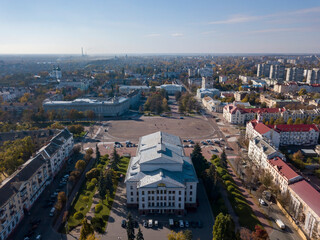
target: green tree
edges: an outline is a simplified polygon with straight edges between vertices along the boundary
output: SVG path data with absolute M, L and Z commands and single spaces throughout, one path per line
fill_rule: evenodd
M 182 233 L 184 233 L 185 239 L 186 240 L 192 240 L 193 238 L 192 231 L 190 230 L 186 230 Z
M 287 122 L 288 125 L 292 125 L 293 123 L 293 119 L 290 117 Z
M 226 150 L 223 150 L 220 157 L 221 161 L 220 161 L 222 166 L 227 167 L 227 157 L 225 151 Z
M 100 175 L 100 170 L 97 168 L 93 168 L 86 173 L 86 179 L 87 177 L 88 181 L 92 181 L 90 180 L 94 178 L 98 179 Z
M 96 143 L 96 158 L 98 163 L 100 161 L 101 153 L 100 153 L 98 145 Z
M 144 240 L 144 237 L 142 232 L 139 226 L 138 232 L 136 236 L 136 240 Z
M 105 199 L 107 193 L 108 183 L 106 178 L 107 177 L 102 174 L 101 175 L 99 179 L 98 185 L 98 189 L 99 195 L 101 199 Z
M 86 166 L 86 162 L 83 160 L 78 160 L 75 165 L 75 167 L 79 172 L 80 170 L 80 172 L 84 170 Z
M 216 218 L 215 223 L 213 227 L 213 240 L 228 240 L 235 239 L 235 226 L 233 221 L 230 215 L 229 214 L 225 215 L 223 213 L 219 213 L 219 214 Z
M 300 124 L 304 123 L 303 122 L 300 118 L 297 118 L 294 123 L 295 125 Z
M 307 92 L 305 88 L 301 88 L 298 93 L 300 97 L 301 96 L 308 94 L 307 93 Z
M 202 154 L 200 145 L 197 142 L 194 147 L 193 151 L 191 155 L 191 159 L 193 163 L 195 169 L 198 176 L 199 177 L 203 174 L 204 170 L 208 168 L 209 167 L 208 163 L 205 158 L 204 158 Z
M 134 223 L 131 213 L 129 212 L 127 216 L 127 234 L 128 240 L 134 240 L 135 236 L 134 233 Z
M 279 117 L 281 118 L 276 119 L 274 123 L 275 125 L 284 124 L 284 120 L 283 117 Z
M 275 124 L 274 123 L 274 119 L 275 118 L 271 117 L 269 123 L 271 125 Z
M 94 230 L 92 226 L 88 222 L 86 218 L 84 218 L 82 222 L 82 228 L 81 226 L 80 236 L 79 240 L 86 240 L 88 236 L 92 235 L 93 233 L 94 235 Z

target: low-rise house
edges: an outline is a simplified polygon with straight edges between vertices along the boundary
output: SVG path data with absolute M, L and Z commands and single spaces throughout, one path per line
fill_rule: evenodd
M 220 100 L 215 100 L 210 97 L 206 96 L 207 97 L 202 98 L 202 102 L 205 108 L 209 110 L 211 112 L 217 112 L 222 113 L 223 109 L 223 108 L 226 104 L 221 102 Z

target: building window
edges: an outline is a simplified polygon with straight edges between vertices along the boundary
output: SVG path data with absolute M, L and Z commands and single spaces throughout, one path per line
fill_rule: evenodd
M 179 202 L 179 208 L 181 208 L 181 204 Z
M 179 197 L 179 201 L 181 201 L 181 197 Z
M 157 190 L 157 194 L 159 194 L 159 190 Z
M 130 189 L 133 190 L 133 186 L 130 186 Z
M 181 195 L 181 191 L 179 191 L 179 195 Z
M 192 197 L 190 197 L 190 203 L 192 201 Z
M 164 194 L 166 194 L 166 190 L 164 190 Z
M 131 196 L 133 196 L 133 192 L 131 192 Z
M 190 191 L 190 195 L 192 195 L 192 191 Z
M 190 189 L 192 189 L 192 185 L 190 185 Z
M 142 201 L 144 201 L 144 197 L 142 197 Z
M 142 191 L 142 195 L 144 195 L 144 191 Z
M 132 203 L 134 201 L 132 197 L 131 200 Z

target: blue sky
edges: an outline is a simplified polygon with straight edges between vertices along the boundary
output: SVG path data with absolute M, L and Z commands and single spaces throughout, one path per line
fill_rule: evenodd
M 148 0 L 86 0 L 57 0 L 53 1 L 41 0 L 0 0 L 0 54 L 39 53 L 80 53 L 82 46 L 88 54 L 139 53 L 320 53 L 320 0 L 270 0 L 266 1 L 254 0 L 227 0 L 223 1 L 209 0 L 164 0 L 160 1 Z

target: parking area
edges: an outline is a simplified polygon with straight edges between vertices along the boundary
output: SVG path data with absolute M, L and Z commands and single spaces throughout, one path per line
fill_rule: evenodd
M 122 220 L 125 219 L 129 211 L 130 211 L 135 221 L 137 221 L 143 233 L 145 239 L 161 240 L 166 239 L 171 230 L 175 231 L 179 231 L 188 229 L 192 231 L 193 235 L 193 239 L 212 239 L 212 229 L 214 221 L 210 206 L 204 189 L 201 183 L 198 186 L 198 194 L 199 206 L 196 211 L 187 213 L 186 216 L 166 215 L 155 214 L 144 216 L 138 215 L 138 211 L 135 209 L 127 209 L 126 205 L 125 184 L 120 182 L 113 206 L 111 211 L 107 228 L 106 234 L 98 236 L 99 239 L 118 240 L 119 238 L 127 240 L 126 229 L 121 226 Z M 189 223 L 189 228 L 183 227 L 184 228 L 176 227 L 170 228 L 169 223 L 169 219 L 173 219 L 176 222 L 183 220 L 185 224 L 187 220 Z M 143 221 L 147 221 L 151 219 L 154 225 L 155 219 L 159 223 L 158 227 L 147 228 L 143 226 Z M 199 220 L 202 225 L 201 229 L 197 226 L 192 227 L 191 222 L 198 222 Z

